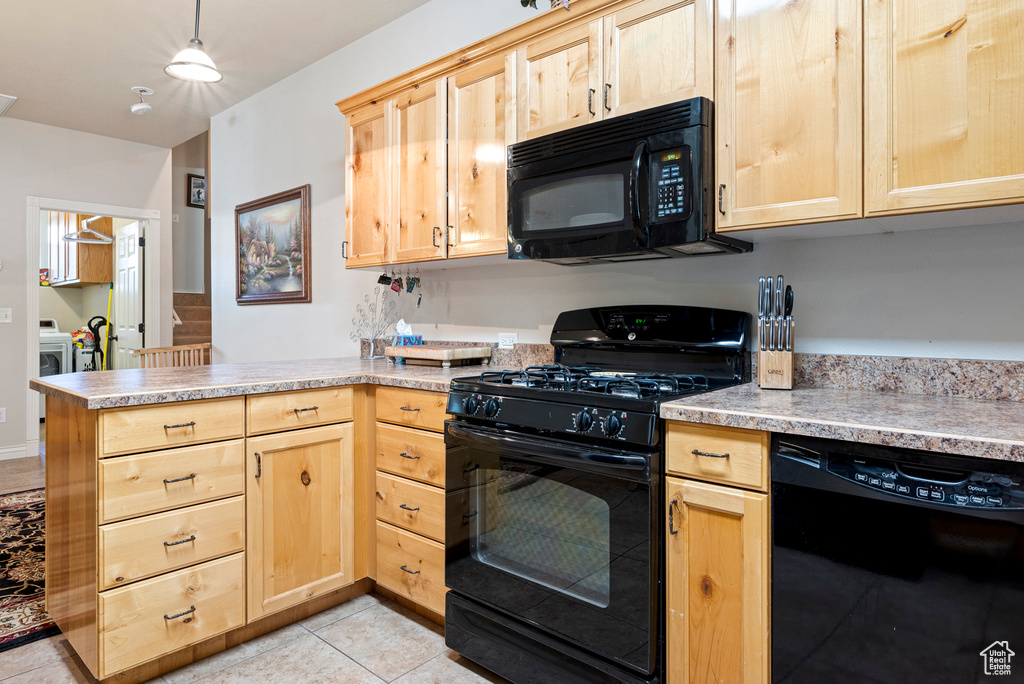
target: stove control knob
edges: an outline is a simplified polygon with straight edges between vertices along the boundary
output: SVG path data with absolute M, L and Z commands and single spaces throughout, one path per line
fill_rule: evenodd
M 472 415 L 476 414 L 480 407 L 480 401 L 476 397 L 467 397 L 463 405 L 465 413 Z
M 497 399 L 491 398 L 485 403 L 484 407 L 485 415 L 489 418 L 493 418 L 498 412 L 500 408 L 500 405 Z
M 618 434 L 622 427 L 622 423 L 619 417 L 614 414 L 610 414 L 603 423 L 604 431 L 607 436 L 612 437 Z
M 588 432 L 593 425 L 594 419 L 592 412 L 588 409 L 584 409 L 575 417 L 575 426 L 578 432 Z

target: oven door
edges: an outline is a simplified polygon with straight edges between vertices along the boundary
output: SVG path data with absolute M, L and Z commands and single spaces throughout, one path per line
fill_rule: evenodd
M 446 583 L 456 594 L 510 616 L 535 629 L 644 675 L 654 672 L 656 663 L 660 554 L 656 527 L 661 519 L 651 511 L 659 485 L 660 454 L 591 448 L 580 444 L 450 421 L 446 422 L 447 471 L 447 524 Z

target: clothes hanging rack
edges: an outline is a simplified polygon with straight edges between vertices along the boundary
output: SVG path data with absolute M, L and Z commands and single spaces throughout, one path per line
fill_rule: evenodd
M 114 240 L 111 236 L 99 232 L 88 227 L 88 223 L 103 218 L 100 216 L 94 216 L 82 222 L 82 229 L 76 232 L 62 236 L 64 241 L 86 244 L 112 244 Z

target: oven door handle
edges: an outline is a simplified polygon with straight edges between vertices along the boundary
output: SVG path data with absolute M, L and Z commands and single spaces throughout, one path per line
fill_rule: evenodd
M 491 428 L 463 425 L 449 420 L 446 424 L 448 434 L 461 441 L 478 445 L 487 449 L 514 452 L 528 460 L 562 466 L 578 468 L 582 466 L 589 470 L 600 470 L 605 472 L 624 471 L 631 477 L 647 473 L 652 454 L 605 449 L 567 443 L 555 440 L 518 434 Z
M 646 139 L 639 141 L 635 148 L 630 168 L 629 181 L 629 200 L 634 234 L 640 246 L 645 248 L 649 246 L 649 238 L 646 227 L 643 223 L 641 208 L 641 200 L 639 196 L 639 178 L 643 162 L 646 158 L 648 150 L 648 144 Z

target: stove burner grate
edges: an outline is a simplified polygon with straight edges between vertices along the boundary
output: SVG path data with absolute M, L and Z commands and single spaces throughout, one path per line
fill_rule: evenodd
M 486 371 L 479 376 L 479 382 L 502 385 L 510 385 L 571 392 L 597 393 L 638 398 L 647 398 L 682 394 L 710 389 L 710 384 L 706 376 L 679 374 L 605 371 L 597 367 L 576 367 L 560 365 L 530 366 L 520 371 Z

